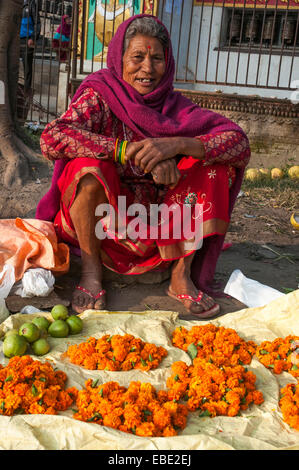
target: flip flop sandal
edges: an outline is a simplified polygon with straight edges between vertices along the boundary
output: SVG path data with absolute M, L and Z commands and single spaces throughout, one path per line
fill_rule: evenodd
M 75 288 L 83 292 L 91 297 L 95 301 L 99 299 L 106 294 L 106 292 L 103 288 L 98 294 L 94 295 L 87 289 L 79 285 L 75 286 Z M 103 304 L 103 308 L 104 306 L 105 301 Z
M 190 315 L 194 316 L 200 319 L 205 319 L 212 318 L 215 316 L 217 316 L 220 311 L 220 307 L 219 304 L 215 303 L 215 305 L 208 310 L 200 311 L 202 312 L 197 313 L 190 311 Z M 199 291 L 198 295 L 196 298 L 190 295 L 184 294 L 179 294 L 179 295 L 172 293 L 168 288 L 167 294 L 171 297 L 183 303 L 182 300 L 189 300 L 199 305 L 201 302 L 203 296 L 203 292 Z

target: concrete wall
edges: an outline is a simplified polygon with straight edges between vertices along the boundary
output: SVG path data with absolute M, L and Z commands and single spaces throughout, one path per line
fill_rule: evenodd
M 182 91 L 185 96 L 190 99 L 203 108 L 208 108 L 225 116 L 238 124 L 246 133 L 249 139 L 252 154 L 250 166 L 259 167 L 270 168 L 274 166 L 283 167 L 287 165 L 299 164 L 299 104 L 295 105 L 286 100 L 276 100 L 268 98 L 259 98 L 250 96 L 232 95 L 219 93 L 188 91 Z

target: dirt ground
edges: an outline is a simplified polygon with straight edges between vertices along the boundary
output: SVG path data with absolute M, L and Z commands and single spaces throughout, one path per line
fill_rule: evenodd
M 226 243 L 232 242 L 231 247 L 221 253 L 217 266 L 215 278 L 225 286 L 233 270 L 240 269 L 244 275 L 279 290 L 298 288 L 299 278 L 299 249 L 299 234 L 290 223 L 290 216 L 296 208 L 298 212 L 299 189 L 286 189 L 278 191 L 274 188 L 258 188 L 248 189 L 242 187 L 233 214 L 229 230 L 226 237 Z M 150 309 L 184 312 L 184 306 L 164 294 L 168 284 L 169 273 L 149 273 L 142 276 L 119 276 L 106 270 L 104 278 L 104 287 L 107 291 L 108 307 L 111 311 L 121 310 L 142 311 Z M 52 167 L 42 161 L 32 167 L 32 178 L 21 188 L 8 190 L 0 186 L 0 218 L 33 218 L 37 203 L 50 186 Z M 56 279 L 55 289 L 49 297 L 24 299 L 18 296 L 10 296 L 7 300 L 7 306 L 11 313 L 17 313 L 24 305 L 33 305 L 38 308 L 46 310 L 58 303 L 69 305 L 72 291 L 79 279 L 80 259 L 72 257 L 70 271 L 65 275 Z M 239 310 L 245 307 L 241 302 L 232 298 L 221 297 L 217 299 L 221 306 L 223 314 Z M 0 179 L 3 172 L 3 160 L 0 159 Z

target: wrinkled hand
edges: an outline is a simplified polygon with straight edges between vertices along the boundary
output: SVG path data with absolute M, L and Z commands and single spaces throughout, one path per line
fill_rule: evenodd
M 179 138 L 173 137 L 168 137 L 164 138 L 149 138 L 136 142 L 128 143 L 126 150 L 125 160 L 134 159 L 135 161 L 135 165 L 141 168 L 145 173 L 151 172 L 156 165 L 161 162 L 172 158 L 180 153 L 180 147 Z
M 177 167 L 176 163 L 174 159 L 169 159 L 158 163 L 154 168 L 151 173 L 153 177 L 154 182 L 157 184 L 169 185 L 172 189 L 177 184 L 179 180 L 181 175 Z

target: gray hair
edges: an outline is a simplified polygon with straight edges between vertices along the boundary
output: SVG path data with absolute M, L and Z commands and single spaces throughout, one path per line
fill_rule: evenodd
M 160 41 L 162 45 L 164 51 L 168 46 L 169 40 L 167 31 L 165 30 L 164 26 L 156 22 L 153 18 L 148 17 L 138 18 L 131 22 L 126 32 L 124 42 L 124 53 L 129 45 L 131 39 L 138 34 L 142 34 L 142 35 L 156 38 Z

